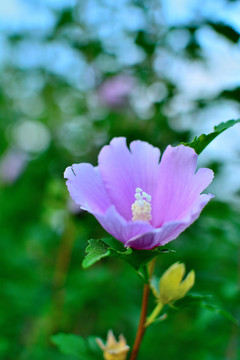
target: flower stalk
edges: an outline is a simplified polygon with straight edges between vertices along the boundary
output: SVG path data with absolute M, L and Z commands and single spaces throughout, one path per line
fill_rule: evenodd
M 154 322 L 157 317 L 160 313 L 164 306 L 165 305 L 161 302 L 158 302 L 157 306 L 155 308 L 151 314 L 147 319 L 145 325 L 146 327 L 150 325 L 153 321 Z
M 142 302 L 140 318 L 137 332 L 136 336 L 132 350 L 129 360 L 136 360 L 142 340 L 146 330 L 147 309 L 150 290 L 150 281 L 153 273 L 156 260 L 156 258 L 155 258 L 148 264 L 149 282 L 144 284 Z
M 134 344 L 132 350 L 131 355 L 129 360 L 134 360 L 137 358 L 138 352 L 146 329 L 145 322 L 146 324 L 147 311 L 148 299 L 149 297 L 150 287 L 148 283 L 146 283 L 145 285 L 144 283 L 143 296 L 142 301 L 141 312 L 138 329 L 137 332 Z

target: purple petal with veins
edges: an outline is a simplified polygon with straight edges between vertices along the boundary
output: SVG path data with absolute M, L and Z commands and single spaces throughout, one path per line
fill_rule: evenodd
M 133 141 L 128 149 L 125 138 L 121 137 L 113 139 L 109 145 L 103 147 L 98 158 L 99 166 L 95 167 L 89 164 L 75 164 L 65 170 L 64 176 L 67 180 L 67 186 L 71 196 L 81 208 L 93 214 L 105 230 L 128 247 L 139 249 L 151 249 L 165 244 L 175 239 L 198 218 L 203 208 L 214 195 L 201 193 L 211 182 L 214 175 L 211 169 L 203 168 L 196 171 L 198 156 L 192 148 L 181 145 L 174 147 L 168 146 L 160 159 L 160 150 L 144 141 Z

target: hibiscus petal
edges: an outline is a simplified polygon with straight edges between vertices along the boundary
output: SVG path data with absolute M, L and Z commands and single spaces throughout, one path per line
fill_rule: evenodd
M 112 202 L 115 206 L 117 210 L 125 219 L 130 221 L 132 218 L 131 206 L 135 200 L 135 196 L 134 198 L 136 188 L 139 187 L 144 191 L 150 195 L 152 195 L 156 187 L 158 177 L 160 150 L 147 143 L 142 141 L 135 141 L 130 144 L 130 151 L 127 146 L 125 138 L 115 138 L 111 141 L 110 145 L 104 146 L 99 155 L 99 169 L 104 182 L 105 187 Z
M 137 140 L 130 143 L 130 148 L 134 164 L 134 171 L 135 181 L 136 187 L 139 187 L 150 195 L 153 196 L 156 186 L 158 180 L 159 172 L 159 168 L 160 150 L 146 142 L 141 141 Z
M 209 169 L 201 169 L 195 174 L 198 156 L 192 148 L 182 145 L 179 146 L 175 147 L 168 146 L 163 155 L 161 160 L 159 174 L 159 179 L 156 192 L 154 197 L 152 200 L 152 222 L 155 227 L 161 227 L 166 222 L 183 219 L 187 213 L 191 211 L 192 207 L 202 191 L 209 185 L 213 178 L 213 172 Z
M 68 179 L 66 183 L 71 196 L 75 201 L 76 203 L 80 205 L 82 209 L 86 210 L 91 213 L 104 213 L 109 206 L 111 206 L 111 203 L 107 194 L 98 168 L 86 163 L 82 163 L 80 164 L 75 164 L 67 168 L 64 173 L 64 177 Z
M 132 247 L 138 249 L 151 249 L 157 246 L 162 246 L 171 241 L 175 239 L 188 227 L 198 218 L 201 212 L 204 207 L 214 195 L 208 194 L 201 194 L 192 209 L 191 213 L 184 219 L 180 220 L 166 222 L 162 227 L 154 230 L 152 232 L 143 234 L 132 239 L 126 242 L 125 246 Z
M 115 205 L 108 208 L 105 214 L 94 214 L 94 215 L 105 230 L 118 240 L 125 244 L 128 240 L 141 234 L 146 232 L 153 231 L 153 227 L 148 223 L 141 221 L 131 222 L 127 222 L 116 210 Z
M 196 173 L 194 176 L 194 190 L 199 192 L 200 193 L 211 183 L 214 177 L 214 174 L 212 170 L 207 168 L 200 168 Z

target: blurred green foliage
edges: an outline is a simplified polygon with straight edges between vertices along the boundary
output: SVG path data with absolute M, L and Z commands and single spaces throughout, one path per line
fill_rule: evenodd
M 106 233 L 92 216 L 77 209 L 70 201 L 62 174 L 65 168 L 72 163 L 87 162 L 96 164 L 99 149 L 114 136 L 126 136 L 129 142 L 135 139 L 146 140 L 164 150 L 167 145 L 191 141 L 191 129 L 196 114 L 213 103 L 220 106 L 224 100 L 239 101 L 239 83 L 233 89 L 221 89 L 213 96 L 208 97 L 203 94 L 192 101 L 190 126 L 181 127 L 180 112 L 174 111 L 174 102 L 182 90 L 167 74 L 168 62 L 155 66 L 162 52 L 168 52 L 172 57 L 192 62 L 206 62 L 206 55 L 197 36 L 198 31 L 207 26 L 232 47 L 239 41 L 239 34 L 231 25 L 219 23 L 201 15 L 195 22 L 172 27 L 159 20 L 161 9 L 160 2 L 131 1 L 122 4 L 128 12 L 140 12 L 143 22 L 131 27 L 131 21 L 117 23 L 113 2 L 100 2 L 96 9 L 88 2 L 51 10 L 54 19 L 53 26 L 46 31 L 17 30 L 4 34 L 9 58 L 1 65 L 0 92 L 0 200 L 1 208 L 0 219 L 1 249 L 0 253 L 1 275 L 0 298 L 0 359 L 41 360 L 45 358 L 53 360 L 70 360 L 69 355 L 61 355 L 51 341 L 51 335 L 61 332 L 77 334 L 83 336 L 96 335 L 105 339 L 109 328 L 117 335 L 123 332 L 130 346 L 133 342 L 139 316 L 142 282 L 129 265 L 113 258 L 106 258 L 84 271 L 81 265 L 88 239 L 105 237 Z M 194 292 L 212 296 L 209 301 L 226 310 L 239 320 L 240 286 L 240 208 L 239 203 L 222 202 L 215 198 L 207 207 L 199 219 L 175 241 L 168 245 L 177 252 L 160 256 L 156 267 L 159 277 L 174 261 L 184 262 L 188 270 L 193 269 L 197 272 Z M 206 309 L 185 307 L 180 311 L 170 313 L 166 321 L 153 325 L 146 334 L 139 358 L 153 360 L 159 353 L 163 359 L 196 360 L 236 359 L 240 357 L 238 327 L 225 318 Z M 188 39 L 180 49 L 177 45 L 182 30 Z M 95 23 L 87 20 L 87 8 L 89 13 L 95 15 Z M 217 177 L 220 164 L 215 164 Z M 135 51 L 138 55 L 137 60 L 132 60 Z M 110 30 L 103 27 L 109 23 Z M 153 297 L 149 303 L 153 307 Z

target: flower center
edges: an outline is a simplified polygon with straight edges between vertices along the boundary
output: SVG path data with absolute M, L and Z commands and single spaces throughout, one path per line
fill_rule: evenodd
M 140 188 L 136 188 L 135 199 L 136 199 L 134 203 L 133 203 L 131 207 L 132 213 L 132 221 L 136 221 L 139 220 L 148 222 L 152 219 L 151 212 L 151 196 L 149 195 Z

